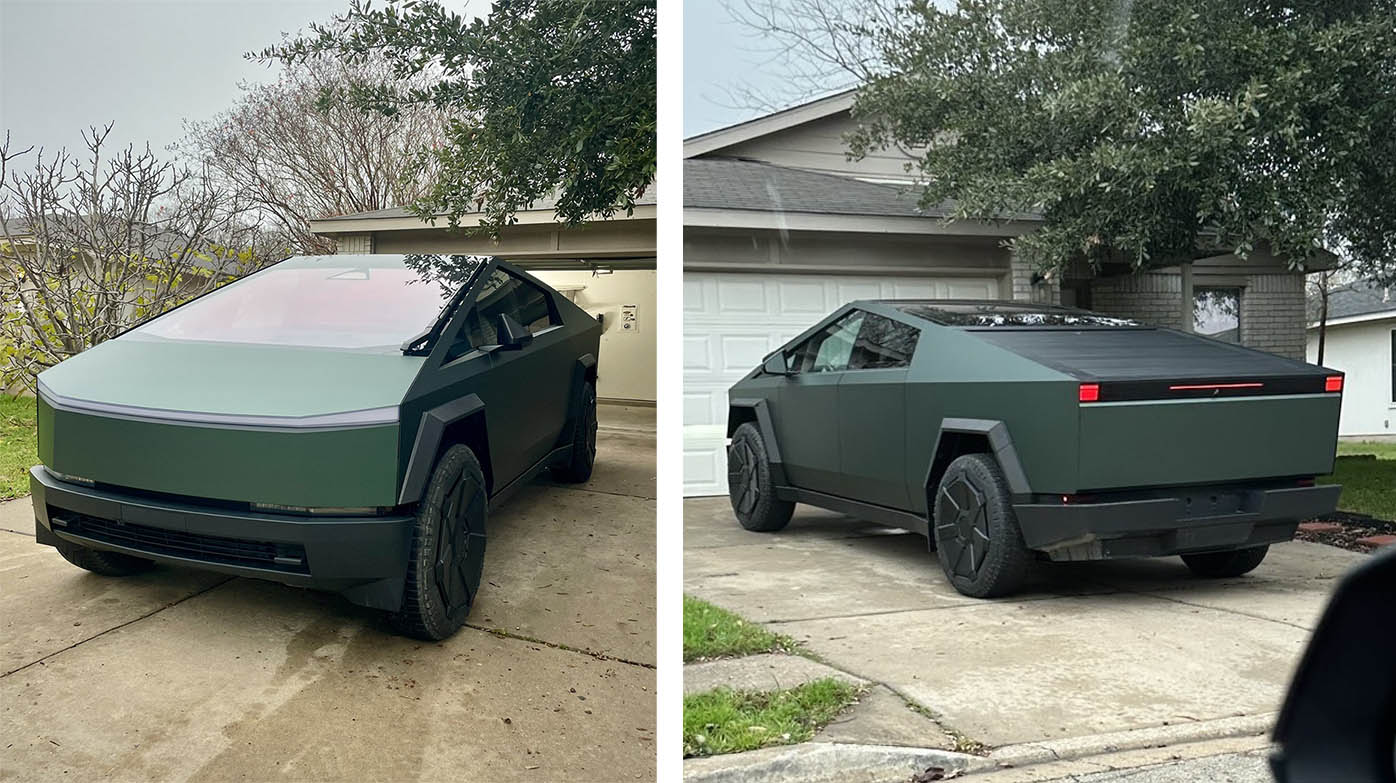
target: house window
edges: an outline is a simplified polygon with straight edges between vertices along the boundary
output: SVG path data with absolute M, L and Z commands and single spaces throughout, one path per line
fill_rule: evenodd
M 1240 314 L 1242 289 L 1238 287 L 1212 288 L 1194 289 L 1194 333 L 1215 339 L 1235 343 L 1240 343 Z

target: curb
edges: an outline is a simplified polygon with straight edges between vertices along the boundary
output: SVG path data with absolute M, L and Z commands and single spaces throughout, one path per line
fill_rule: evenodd
M 1235 737 L 1268 734 L 1279 713 L 1269 712 L 1255 715 L 1224 718 L 1069 738 L 1004 746 L 990 752 L 987 757 L 988 764 L 976 765 L 980 769 L 1002 766 L 1022 766 L 1046 762 L 1081 758 L 1115 752 L 1182 744 Z
M 769 783 L 786 782 L 809 783 L 880 783 L 884 781 L 903 781 L 934 766 L 947 771 L 968 771 L 974 762 L 982 762 L 983 758 L 945 750 L 874 745 L 856 745 L 812 741 L 804 743 L 719 756 L 686 760 L 683 766 L 683 783 Z

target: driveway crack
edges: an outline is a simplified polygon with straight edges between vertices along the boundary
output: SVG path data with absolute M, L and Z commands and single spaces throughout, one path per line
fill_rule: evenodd
M 41 665 L 47 660 L 114 631 L 124 628 L 222 586 L 235 579 L 237 577 L 229 577 L 223 580 L 183 597 L 165 604 L 137 617 L 104 630 L 90 637 L 81 640 L 14 669 L 0 673 L 0 680 L 36 665 Z
M 657 668 L 655 664 L 637 661 L 610 655 L 601 652 L 545 640 L 496 628 L 466 622 L 464 627 L 488 633 L 497 637 L 541 645 L 554 649 L 585 655 L 601 661 L 612 661 L 624 664 L 652 670 Z

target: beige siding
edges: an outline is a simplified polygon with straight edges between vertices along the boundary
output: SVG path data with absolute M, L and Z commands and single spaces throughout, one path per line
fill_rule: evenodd
M 684 264 L 687 269 L 725 269 L 735 271 L 801 272 L 858 274 L 955 275 L 979 277 L 999 274 L 1007 281 L 1010 255 L 997 238 L 940 237 L 911 235 L 728 229 L 686 227 L 684 234 Z
M 831 116 L 776 132 L 714 152 L 715 156 L 748 158 L 778 165 L 877 180 L 908 180 L 914 178 L 915 172 L 908 172 L 905 167 L 915 158 L 897 148 L 874 153 L 859 161 L 848 161 L 845 137 L 856 128 L 856 123 L 846 111 Z
M 655 252 L 655 220 L 633 220 L 629 221 L 601 222 L 570 229 L 549 225 L 512 226 L 496 240 L 483 233 L 470 233 L 442 228 L 375 233 L 374 253 L 443 253 L 490 254 L 518 258 L 540 258 L 652 256 Z

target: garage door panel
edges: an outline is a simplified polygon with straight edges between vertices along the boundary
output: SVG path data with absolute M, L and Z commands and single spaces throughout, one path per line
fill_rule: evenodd
M 724 315 L 762 314 L 768 312 L 768 299 L 769 287 L 764 281 L 757 279 L 742 280 L 718 279 L 716 288 L 718 313 Z
M 830 275 L 686 273 L 684 313 L 684 477 L 686 495 L 726 494 L 725 430 L 728 388 L 760 363 L 764 356 L 787 343 L 843 304 L 856 299 L 909 298 L 956 298 L 993 299 L 999 296 L 999 278 L 881 277 Z
M 826 282 L 819 280 L 803 280 L 777 281 L 776 286 L 779 308 L 778 312 L 787 316 L 802 315 L 815 320 L 833 309 L 828 302 L 828 294 Z

